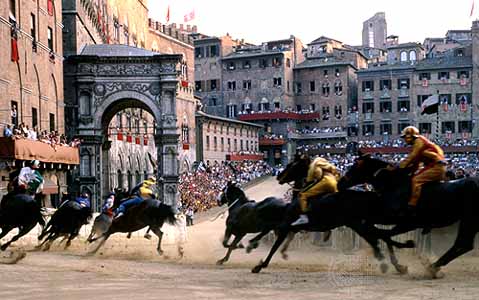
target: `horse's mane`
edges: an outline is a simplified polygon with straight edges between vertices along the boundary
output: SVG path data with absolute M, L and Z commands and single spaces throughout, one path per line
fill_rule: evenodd
M 158 202 L 157 206 L 158 210 L 156 211 L 156 215 L 162 219 L 166 220 L 166 222 L 172 225 L 175 225 L 177 220 L 176 219 L 175 213 L 173 207 L 169 205 L 159 202 L 161 201 L 155 200 L 151 200 Z

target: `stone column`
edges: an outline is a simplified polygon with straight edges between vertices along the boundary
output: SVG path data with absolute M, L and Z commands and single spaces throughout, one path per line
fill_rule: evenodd
M 179 170 L 178 165 L 178 143 L 179 135 L 177 131 L 176 102 L 176 78 L 173 76 L 167 78 L 163 78 L 161 84 L 161 95 L 160 102 L 161 120 L 157 121 L 158 126 L 155 141 L 157 147 L 158 177 L 163 179 L 158 181 L 158 186 L 161 197 L 166 204 L 176 207 L 178 199 L 178 174 Z
M 83 140 L 80 146 L 80 155 L 84 150 L 89 152 L 91 160 L 90 174 L 82 174 L 80 169 L 79 176 L 77 177 L 79 190 L 78 192 L 82 192 L 84 188 L 88 189 L 91 193 L 90 197 L 93 209 L 98 210 L 100 206 L 102 197 L 101 183 L 102 161 L 102 146 L 104 138 L 102 134 L 98 134 L 92 135 L 85 134 L 85 135 L 80 134 L 76 136 Z

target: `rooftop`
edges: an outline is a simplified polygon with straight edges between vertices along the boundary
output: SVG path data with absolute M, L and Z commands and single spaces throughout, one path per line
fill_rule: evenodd
M 242 58 L 257 57 L 265 56 L 282 54 L 285 51 L 290 51 L 288 50 L 267 50 L 257 49 L 259 50 L 248 51 L 234 52 L 222 58 L 222 60 L 238 59 Z
M 351 66 L 351 67 L 356 69 L 356 68 L 351 62 L 347 61 L 334 61 L 333 59 L 329 60 L 325 60 L 324 58 L 310 58 L 312 59 L 307 59 L 301 63 L 297 65 L 294 69 L 300 69 L 311 68 L 320 67 L 341 66 Z
M 334 41 L 338 43 L 342 43 L 343 42 L 324 36 L 320 36 L 320 37 L 314 40 L 307 45 L 319 44 L 317 43 L 322 43 L 330 41 Z
M 201 111 L 197 111 L 196 114 L 196 116 L 204 117 L 207 118 L 220 121 L 245 125 L 259 128 L 263 128 L 265 126 L 257 124 L 228 118 L 216 116 L 208 114 L 205 113 Z
M 419 61 L 416 67 L 417 70 L 440 69 L 451 69 L 468 68 L 472 68 L 472 58 L 465 56 L 445 56 L 441 57 L 429 58 Z
M 131 56 L 138 57 L 148 57 L 152 56 L 159 55 L 159 53 L 131 46 L 114 44 L 96 44 L 94 45 L 86 45 L 81 51 L 79 55 L 90 56 L 113 57 L 127 57 Z
M 406 43 L 402 43 L 395 45 L 393 45 L 386 48 L 391 49 L 397 49 L 404 48 L 421 47 L 419 48 L 423 49 L 423 46 L 419 43 L 413 42 L 410 42 Z

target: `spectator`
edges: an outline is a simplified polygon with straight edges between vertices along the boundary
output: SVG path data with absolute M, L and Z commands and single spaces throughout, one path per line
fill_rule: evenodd
M 18 124 L 17 112 L 16 105 L 13 105 L 11 111 L 11 123 L 14 125 L 12 126 L 17 126 Z
M 6 137 L 11 137 L 13 136 L 13 132 L 10 126 L 11 125 L 6 125 L 6 127 L 4 129 L 3 136 Z

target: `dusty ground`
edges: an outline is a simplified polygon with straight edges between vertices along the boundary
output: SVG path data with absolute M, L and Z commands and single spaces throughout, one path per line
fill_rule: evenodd
M 366 250 L 347 255 L 340 252 L 308 245 L 290 251 L 290 258 L 287 262 L 276 256 L 270 267 L 257 276 L 249 271 L 269 250 L 266 244 L 249 255 L 240 250 L 234 252 L 230 261 L 221 268 L 214 264 L 225 253 L 220 243 L 224 228 L 224 218 L 212 222 L 203 217 L 203 221 L 189 228 L 184 259 L 176 259 L 176 247 L 171 241 L 164 245 L 165 254 L 171 258 L 160 258 L 154 250 L 156 241 L 147 241 L 138 235 L 129 240 L 120 235 L 108 242 L 102 252 L 93 257 L 86 257 L 87 245 L 78 240 L 70 251 L 62 251 L 58 246 L 48 253 L 28 252 L 27 257 L 15 265 L 0 264 L 0 299 L 159 299 L 361 299 L 443 299 L 474 300 L 479 299 L 479 258 L 467 257 L 451 264 L 444 270 L 446 277 L 439 280 L 425 280 L 423 269 L 417 258 L 403 252 L 399 253 L 400 260 L 410 268 L 410 275 L 398 276 L 391 270 L 384 275 L 379 272 L 377 264 Z M 282 195 L 286 187 L 278 187 L 272 179 L 260 185 L 249 189 L 248 194 L 257 200 L 270 195 Z M 35 242 L 33 238 L 19 244 L 18 249 L 32 249 Z

